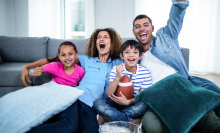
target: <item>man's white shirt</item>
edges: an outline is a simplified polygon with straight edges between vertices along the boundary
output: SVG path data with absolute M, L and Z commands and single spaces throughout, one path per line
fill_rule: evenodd
M 150 50 L 149 50 L 144 53 L 142 53 L 142 55 L 141 64 L 146 67 L 151 71 L 152 82 L 153 84 L 162 79 L 172 74 L 177 72 L 176 70 L 163 62 L 157 58 L 153 55 L 151 54 Z

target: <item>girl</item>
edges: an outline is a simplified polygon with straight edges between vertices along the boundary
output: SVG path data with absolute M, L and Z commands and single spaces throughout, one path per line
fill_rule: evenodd
M 85 70 L 74 62 L 78 61 L 77 60 L 78 56 L 78 52 L 76 48 L 75 44 L 69 41 L 65 41 L 60 44 L 58 49 L 58 53 L 56 57 L 51 59 L 47 58 L 47 61 L 52 63 L 47 64 L 41 67 L 36 67 L 34 71 L 33 68 L 29 73 L 30 76 L 40 76 L 43 72 L 52 74 L 52 81 L 57 82 L 55 83 L 59 84 L 75 87 L 79 81 L 81 81 L 85 73 Z M 75 122 L 71 121 L 71 126 L 69 127 L 63 126 L 62 122 L 63 123 L 69 123 L 66 121 L 71 120 L 78 120 L 78 115 L 73 113 L 79 111 L 77 110 L 78 104 L 79 103 L 75 102 L 71 105 L 71 107 L 51 118 L 45 122 L 41 125 L 38 126 L 31 129 L 28 133 L 47 132 L 53 132 L 51 131 L 55 130 L 58 132 L 77 132 L 77 128 L 78 124 Z
M 34 70 L 32 69 L 29 73 L 30 76 L 40 76 L 43 72 L 52 74 L 52 81 L 53 81 L 59 84 L 66 85 L 74 87 L 77 86 L 77 83 L 82 80 L 83 77 L 85 72 L 83 68 L 76 64 L 75 63 L 75 62 L 78 57 L 78 52 L 76 48 L 75 44 L 69 41 L 65 41 L 60 44 L 58 49 L 58 53 L 56 57 L 51 59 L 48 58 L 47 60 L 53 63 L 50 63 L 41 67 L 36 67 L 36 69 Z

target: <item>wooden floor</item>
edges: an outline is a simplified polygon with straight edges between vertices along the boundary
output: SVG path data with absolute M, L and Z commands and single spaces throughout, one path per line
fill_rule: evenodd
M 209 74 L 205 75 L 193 74 L 189 74 L 191 75 L 201 77 L 209 80 L 213 82 L 220 87 L 220 75 Z

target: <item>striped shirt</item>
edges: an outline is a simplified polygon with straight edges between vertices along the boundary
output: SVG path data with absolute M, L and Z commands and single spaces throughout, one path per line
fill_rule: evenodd
M 124 63 L 123 65 L 123 69 L 122 76 L 124 75 L 128 75 L 128 78 L 129 76 L 134 86 L 134 97 L 138 92 L 139 94 L 140 89 L 144 89 L 152 85 L 151 74 L 150 70 L 146 67 L 142 65 L 138 64 L 137 63 L 137 67 L 136 74 L 134 74 L 126 70 Z M 113 81 L 117 74 L 116 67 L 115 65 L 112 70 L 111 70 L 109 83 Z

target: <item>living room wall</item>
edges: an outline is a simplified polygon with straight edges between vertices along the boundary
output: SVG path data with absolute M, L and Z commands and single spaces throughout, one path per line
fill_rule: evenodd
M 0 19 L 1 17 L 0 26 L 0 35 L 15 36 L 28 36 L 28 0 L 0 0 Z
M 1 17 L 0 26 L 0 35 L 14 35 L 15 33 L 14 28 L 14 24 L 13 9 L 13 1 L 11 0 L 1 0 L 0 3 L 0 19 Z
M 122 37 L 134 37 L 133 33 L 132 32 L 132 23 L 135 16 L 135 1 L 133 0 L 96 0 L 94 1 L 95 7 L 95 28 L 102 28 L 111 27 L 115 29 L 119 34 Z
M 99 28 L 113 27 L 121 36 L 122 37 L 133 37 L 132 28 L 132 23 L 134 16 L 134 9 L 135 5 L 134 4 L 134 0 L 94 0 L 95 20 L 95 25 L 94 29 Z M 36 22 L 31 21 L 30 22 L 31 18 L 29 18 L 30 13 L 29 4 L 29 0 L 0 0 L 0 19 L 1 17 L 0 26 L 0 35 L 15 36 L 32 36 L 31 32 L 30 31 L 33 26 L 37 26 L 35 24 Z M 39 18 L 40 17 L 34 16 L 37 17 L 36 19 L 40 19 Z M 31 30 L 35 33 L 36 31 Z M 41 35 L 44 36 L 46 35 Z

